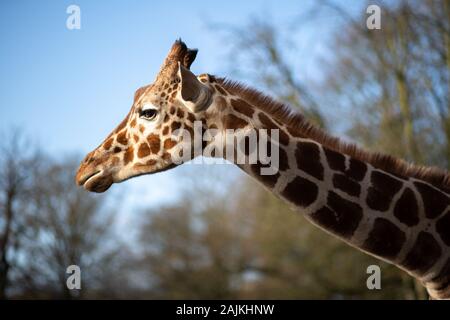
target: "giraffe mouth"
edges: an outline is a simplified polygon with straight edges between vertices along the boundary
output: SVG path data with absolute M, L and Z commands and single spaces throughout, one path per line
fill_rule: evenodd
M 91 192 L 95 192 L 100 193 L 104 192 L 109 189 L 113 182 L 112 176 L 109 174 L 105 174 L 103 170 L 99 170 L 101 171 L 96 171 L 88 175 L 81 180 L 80 183 L 85 189 Z

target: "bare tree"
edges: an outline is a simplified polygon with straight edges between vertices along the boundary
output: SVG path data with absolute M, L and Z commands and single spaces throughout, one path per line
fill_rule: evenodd
M 265 17 L 252 17 L 247 24 L 241 26 L 221 25 L 214 25 L 215 29 L 223 33 L 226 41 L 229 45 L 228 54 L 231 59 L 230 69 L 234 75 L 251 80 L 262 89 L 303 112 L 314 122 L 320 126 L 325 126 L 325 120 L 318 105 L 316 97 L 307 82 L 298 65 L 287 58 L 288 54 L 296 51 L 296 44 L 283 31 L 278 28 Z
M 39 153 L 23 136 L 18 130 L 11 130 L 10 134 L 5 134 L 2 138 L 3 143 L 0 149 L 0 299 L 5 299 L 10 285 L 10 275 L 11 269 L 15 267 L 18 250 L 22 247 L 21 238 L 25 233 L 30 233 L 30 229 L 28 225 L 28 217 L 27 213 L 30 204 L 28 201 L 33 191 L 33 179 L 40 163 L 40 157 Z
M 14 130 L 2 139 L 0 158 L 0 299 L 26 297 L 49 298 L 117 297 L 125 285 L 121 283 L 124 264 L 128 255 L 127 249 L 118 238 L 114 227 L 115 203 L 109 195 L 103 196 L 93 195 L 77 187 L 74 182 L 74 176 L 77 166 L 77 162 L 74 157 L 61 158 L 58 162 L 42 152 L 19 132 Z M 66 270 L 69 265 L 78 265 L 82 272 L 82 290 L 69 290 L 66 285 Z
M 397 155 L 419 163 L 435 164 L 443 166 L 448 166 L 448 131 L 449 89 L 448 48 L 445 41 L 449 36 L 448 5 L 446 1 L 398 1 L 395 5 L 383 7 L 382 30 L 369 30 L 361 27 L 366 17 L 363 15 L 345 26 L 345 31 L 337 34 L 332 48 L 335 54 L 333 60 L 328 62 L 327 84 L 324 89 L 329 95 L 329 99 L 338 104 L 342 110 L 351 110 L 349 136 L 375 149 Z
M 108 203 L 106 197 L 90 194 L 73 184 L 73 177 L 77 164 L 73 157 L 65 160 L 60 160 L 61 164 L 53 162 L 40 172 L 33 195 L 36 204 L 32 216 L 32 222 L 37 234 L 25 240 L 25 246 L 24 250 L 29 259 L 19 266 L 21 272 L 17 273 L 16 281 L 26 287 L 25 293 L 37 296 L 57 297 L 69 299 L 93 296 L 113 297 L 118 289 L 111 286 L 114 282 L 115 276 L 120 274 L 120 263 L 121 251 L 125 248 L 115 237 L 113 226 L 115 210 L 112 203 Z M 71 265 L 78 265 L 82 272 L 81 282 L 82 290 L 68 290 L 66 283 L 66 268 Z

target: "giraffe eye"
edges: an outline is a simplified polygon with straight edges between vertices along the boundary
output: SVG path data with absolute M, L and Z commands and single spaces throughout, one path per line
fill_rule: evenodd
M 146 110 L 141 110 L 139 114 L 139 117 L 144 119 L 147 120 L 154 120 L 156 117 L 158 113 L 159 112 L 155 109 L 144 109 Z

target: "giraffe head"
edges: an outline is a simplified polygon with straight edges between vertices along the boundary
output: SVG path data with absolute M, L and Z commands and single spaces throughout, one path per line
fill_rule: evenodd
M 186 150 L 193 152 L 194 145 L 193 140 L 183 139 L 182 132 L 194 132 L 194 122 L 205 123 L 205 110 L 209 108 L 212 103 L 213 90 L 209 86 L 208 76 L 203 77 L 200 81 L 189 69 L 197 54 L 197 50 L 188 49 L 184 43 L 179 40 L 174 43 L 157 76 L 154 83 L 140 88 L 136 91 L 131 109 L 126 117 L 112 133 L 96 149 L 89 153 L 79 167 L 76 177 L 77 184 L 84 186 L 88 191 L 105 192 L 111 185 L 139 175 L 153 173 L 169 169 L 180 163 L 180 158 L 186 157 Z

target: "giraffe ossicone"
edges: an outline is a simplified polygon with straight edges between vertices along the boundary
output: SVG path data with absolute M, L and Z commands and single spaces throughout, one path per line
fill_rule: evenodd
M 450 299 L 450 176 L 442 170 L 412 165 L 387 155 L 369 153 L 353 145 L 344 143 L 312 125 L 299 114 L 257 91 L 235 82 L 205 74 L 196 77 L 189 69 L 197 54 L 197 50 L 191 50 L 179 39 L 172 47 L 153 83 L 137 90 L 129 113 L 119 126 L 93 151 L 86 156 L 77 173 L 76 182 L 89 191 L 104 192 L 113 184 L 141 175 L 167 170 L 202 154 L 222 158 L 234 152 L 229 159 L 275 194 L 288 202 L 314 224 L 359 249 L 397 266 L 422 282 L 433 299 Z M 267 154 L 250 161 L 257 145 L 251 141 L 262 142 L 261 129 L 268 133 L 269 139 L 262 144 L 272 143 L 278 153 L 276 170 L 266 174 L 261 173 L 271 165 Z M 233 143 L 223 143 L 227 130 L 234 130 Z M 183 139 L 183 133 L 189 133 L 191 137 L 198 135 L 207 139 Z M 241 159 L 235 155 L 242 149 Z M 277 137 L 270 132 L 276 129 Z

